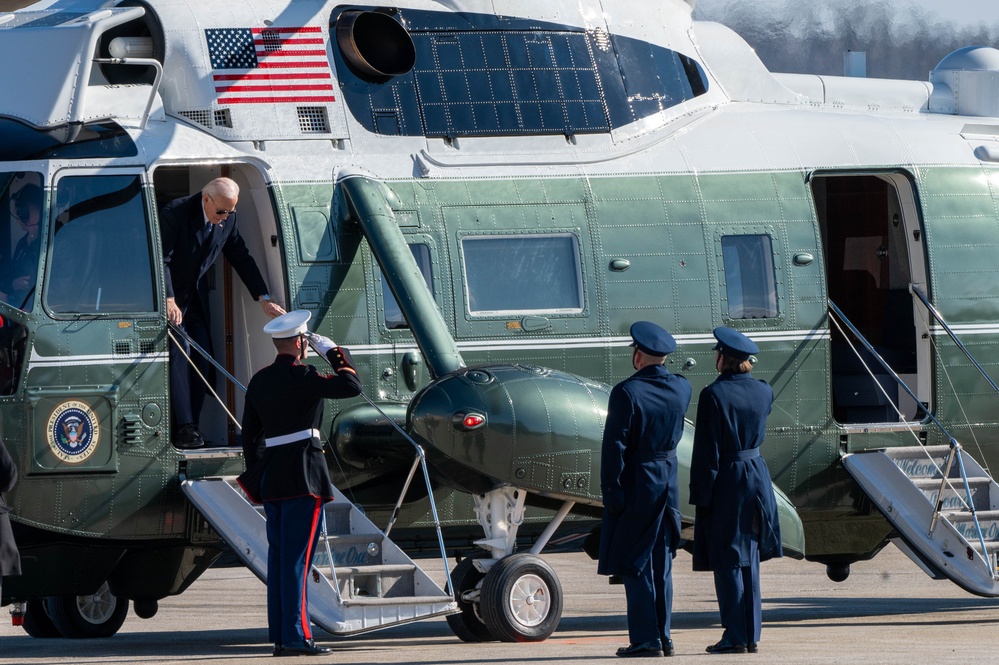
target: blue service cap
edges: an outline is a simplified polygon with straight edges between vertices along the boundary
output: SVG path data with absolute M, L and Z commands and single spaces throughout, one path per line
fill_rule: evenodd
M 641 351 L 652 356 L 665 356 L 677 349 L 677 343 L 669 332 L 657 324 L 647 321 L 640 321 L 633 324 L 630 329 L 630 334 L 633 340 L 633 345 Z
M 274 339 L 283 339 L 295 337 L 303 333 L 307 332 L 307 324 L 311 317 L 311 312 L 304 310 L 294 310 L 273 319 L 264 326 L 263 331 L 268 334 Z
M 723 354 L 740 360 L 748 360 L 751 355 L 759 353 L 760 349 L 750 338 L 738 331 L 727 327 L 718 327 L 714 329 L 713 333 L 718 342 L 713 349 L 722 351 Z

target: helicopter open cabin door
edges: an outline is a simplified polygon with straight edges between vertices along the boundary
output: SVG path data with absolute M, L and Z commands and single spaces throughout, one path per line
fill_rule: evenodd
M 926 278 L 923 239 L 913 183 L 905 173 L 818 173 L 810 180 L 822 236 L 829 300 L 839 308 L 849 323 L 829 310 L 832 415 L 841 425 L 912 422 L 922 418 L 922 410 L 877 359 L 881 357 L 928 409 L 931 383 L 929 339 L 922 334 L 921 313 L 910 292 L 910 284 L 925 290 Z M 870 348 L 850 329 L 850 323 L 869 344 Z

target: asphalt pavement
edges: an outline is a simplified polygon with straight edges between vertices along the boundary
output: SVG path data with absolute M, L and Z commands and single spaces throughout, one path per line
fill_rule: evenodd
M 703 650 L 721 635 L 710 573 L 692 573 L 689 555 L 682 552 L 675 558 L 673 636 L 677 654 L 672 662 L 723 663 L 747 660 L 770 664 L 898 664 L 995 662 L 999 657 L 999 600 L 974 597 L 949 582 L 932 580 L 891 545 L 872 561 L 855 564 L 848 580 L 838 584 L 827 579 L 823 566 L 787 559 L 763 563 L 763 632 L 758 655 L 708 655 Z M 144 621 L 131 613 L 119 633 L 112 638 L 87 640 L 35 639 L 11 624 L 5 607 L 0 624 L 0 664 L 198 663 L 289 662 L 272 660 L 266 632 L 265 586 L 243 568 L 211 569 L 184 594 L 162 600 L 157 616 Z M 526 662 L 585 663 L 601 660 L 619 662 L 613 652 L 627 643 L 624 591 L 596 574 L 594 562 L 581 553 L 548 556 L 565 589 L 565 609 L 560 626 L 552 637 L 543 643 L 462 643 L 451 633 L 444 619 L 434 619 L 349 638 L 331 638 L 317 628 L 317 641 L 335 647 L 329 656 L 297 658 L 292 663 L 349 663 L 353 665 L 400 663 L 501 665 Z M 442 581 L 440 560 L 426 560 L 425 565 L 437 581 Z

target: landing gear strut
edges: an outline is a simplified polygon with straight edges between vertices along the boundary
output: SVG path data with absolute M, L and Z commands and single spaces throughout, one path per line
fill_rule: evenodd
M 518 488 L 506 487 L 475 497 L 476 513 L 486 537 L 475 543 L 492 554 L 492 558 L 466 558 L 457 565 L 450 576 L 461 613 L 447 617 L 448 624 L 459 638 L 468 643 L 491 640 L 532 642 L 545 640 L 554 632 L 560 620 L 563 606 L 563 592 L 557 576 L 551 566 L 538 555 L 574 504 L 568 501 L 559 511 L 528 553 L 513 554 L 518 526 L 523 522 L 526 493 Z

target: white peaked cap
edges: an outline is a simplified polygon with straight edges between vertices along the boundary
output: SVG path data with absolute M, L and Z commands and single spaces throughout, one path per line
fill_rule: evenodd
M 272 320 L 264 326 L 263 331 L 275 339 L 282 339 L 291 338 L 307 331 L 306 325 L 311 318 L 311 312 L 304 310 L 294 310 L 278 317 Z

